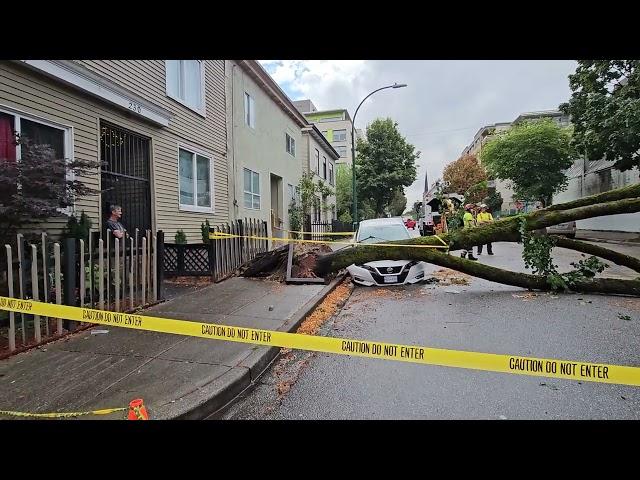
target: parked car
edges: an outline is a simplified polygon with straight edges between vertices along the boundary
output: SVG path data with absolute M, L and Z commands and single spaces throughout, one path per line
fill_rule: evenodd
M 381 260 L 366 263 L 362 265 L 351 264 L 347 269 L 355 284 L 367 286 L 379 286 L 409 284 L 417 283 L 425 279 L 426 268 L 427 264 L 421 261 L 401 260 Z M 411 235 L 401 219 L 395 218 L 384 218 L 361 221 L 358 229 L 354 236 L 354 243 L 369 244 L 382 243 L 400 240 L 410 240 Z
M 575 238 L 576 232 L 576 221 L 572 221 L 558 224 L 553 226 L 547 227 L 547 234 L 561 235 L 565 235 L 569 238 Z
M 415 220 L 411 218 L 407 218 L 404 222 L 405 226 L 409 229 L 409 228 L 413 230 L 414 230 L 416 225 L 416 221 Z

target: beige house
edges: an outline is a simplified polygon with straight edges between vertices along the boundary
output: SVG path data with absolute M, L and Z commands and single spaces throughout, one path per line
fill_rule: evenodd
M 319 196 L 312 212 L 312 222 L 330 222 L 337 218 L 337 211 L 335 190 L 337 169 L 336 163 L 340 157 L 338 153 L 315 125 L 311 125 L 302 130 L 303 138 L 303 155 L 302 159 L 304 172 L 312 172 L 314 183 L 321 182 L 333 191 L 333 195 L 328 196 L 323 204 Z
M 206 218 L 213 224 L 229 220 L 225 88 L 225 62 L 221 60 L 101 60 L 71 61 L 24 60 L 0 62 L 0 121 L 11 130 L 10 135 L 20 133 L 52 145 L 57 152 L 67 158 L 100 160 L 104 165 L 93 174 L 80 180 L 103 192 L 99 197 L 78 198 L 72 211 L 78 216 L 83 209 L 94 222 L 94 227 L 103 226 L 110 204 L 121 204 L 124 211 L 122 222 L 131 233 L 135 229 L 165 230 L 165 240 L 171 242 L 177 230 L 182 228 L 190 241 L 201 241 L 200 225 Z M 48 223 L 49 230 L 64 226 L 65 218 Z M 19 146 L 14 157 L 20 160 Z
M 302 175 L 305 152 L 302 130 L 308 126 L 306 119 L 294 106 L 291 101 L 259 63 L 252 60 L 228 60 L 226 64 L 227 118 L 229 135 L 228 143 L 229 159 L 229 182 L 228 209 L 230 218 L 257 218 L 268 222 L 269 235 L 278 237 L 287 236 L 290 226 L 288 210 L 289 204 Z

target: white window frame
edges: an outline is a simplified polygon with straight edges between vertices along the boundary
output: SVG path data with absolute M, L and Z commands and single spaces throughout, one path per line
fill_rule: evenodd
M 177 181 L 179 210 L 197 213 L 215 213 L 215 199 L 214 194 L 215 190 L 214 181 L 214 163 L 212 155 L 199 149 L 191 147 L 191 146 L 179 143 L 177 150 Z M 194 205 L 182 204 L 180 196 L 180 150 L 182 149 L 194 155 L 192 163 L 193 168 L 194 196 Z M 196 155 L 203 157 L 208 159 L 210 164 L 209 172 L 210 198 L 210 207 L 197 206 L 197 182 Z
M 325 155 L 323 155 L 323 176 L 320 178 L 324 178 L 322 179 L 327 180 L 328 169 L 327 164 L 327 159 Z
M 244 99 L 245 125 L 255 130 L 255 100 L 249 93 L 245 91 L 244 94 Z M 247 112 L 249 117 L 249 123 L 247 123 Z
M 184 100 L 172 94 L 169 90 L 169 83 L 167 79 L 169 68 L 169 62 L 174 60 L 165 60 L 165 84 L 167 96 L 193 111 L 206 118 L 206 107 L 205 84 L 205 62 L 201 60 L 186 60 L 189 61 L 197 61 L 200 66 L 200 73 L 201 105 L 199 109 L 189 104 Z M 180 76 L 180 80 L 183 86 L 184 84 L 184 68 L 179 68 Z M 178 60 L 178 62 L 184 62 L 184 60 Z M 182 66 L 182 63 L 178 64 Z
M 315 169 L 315 174 L 319 176 L 320 176 L 320 154 L 319 149 L 315 148 L 315 158 L 316 162 Z
M 243 173 L 242 177 L 243 185 L 243 195 L 242 204 L 245 209 L 256 210 L 261 210 L 261 193 L 255 193 L 251 190 L 252 191 L 247 191 L 244 182 L 244 171 L 246 170 L 258 176 L 258 185 L 260 185 L 260 173 L 252 170 L 246 167 L 243 167 Z M 247 207 L 245 203 L 244 196 L 245 192 L 252 195 L 252 207 Z M 259 208 L 253 208 L 253 197 L 256 197 L 257 195 L 259 202 Z M 251 184 L 251 189 L 253 185 L 253 177 L 252 175 Z
M 331 186 L 335 186 L 335 164 L 331 161 L 329 161 L 328 166 L 328 170 L 329 176 L 328 181 Z
M 285 137 L 286 149 L 287 153 L 291 155 L 295 158 L 296 154 L 296 149 L 295 140 L 292 136 L 285 132 Z M 290 146 L 292 147 L 292 151 L 289 150 Z
M 10 115 L 14 117 L 14 130 L 16 134 L 20 134 L 21 130 L 20 119 L 23 118 L 30 121 L 61 130 L 65 133 L 63 139 L 64 157 L 67 164 L 71 163 L 74 159 L 74 140 L 73 127 L 48 120 L 8 106 L 0 104 L 0 112 Z M 75 209 L 75 198 L 74 204 L 66 208 L 57 208 L 57 212 L 70 216 L 72 215 Z M 21 145 L 16 145 L 16 162 L 21 161 L 22 156 Z M 72 170 L 67 169 L 65 177 L 69 181 L 75 180 L 75 175 Z
M 347 138 L 347 133 L 346 129 L 334 129 L 333 132 L 333 141 L 336 142 L 346 142 Z M 336 132 L 344 132 L 344 138 L 342 139 L 337 139 L 336 136 Z
M 347 158 L 347 146 L 345 145 L 337 145 L 339 146 L 334 146 L 334 148 L 338 153 L 341 159 L 342 158 Z M 344 157 L 341 153 L 341 149 L 344 149 Z

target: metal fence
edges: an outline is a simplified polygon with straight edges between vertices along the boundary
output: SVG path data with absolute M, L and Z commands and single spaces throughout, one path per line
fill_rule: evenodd
M 313 240 L 336 240 L 337 238 L 331 235 L 325 235 L 326 233 L 349 232 L 353 232 L 353 225 L 336 220 L 323 222 L 319 221 L 313 222 L 310 216 L 307 216 L 305 224 L 305 231 L 311 233 L 304 236 L 305 238 Z
M 15 248 L 6 244 L 6 269 L 3 273 L 6 286 L 1 294 L 17 298 L 121 312 L 130 311 L 156 301 L 162 297 L 162 263 L 157 260 L 162 257 L 163 232 L 152 235 L 152 231 L 140 232 L 136 229 L 135 233 L 118 239 L 108 230 L 105 238 L 101 238 L 99 231 L 90 231 L 86 242 L 82 239 L 66 238 L 59 241 L 50 241 L 46 232 L 41 233 L 39 242 L 27 243 L 22 233 L 17 235 Z M 80 326 L 77 322 L 9 312 L 0 312 L 3 316 L 0 325 L 7 333 L 1 337 L 4 341 L 0 345 L 0 353 L 5 349 L 12 352 L 21 347 L 33 346 L 51 337 L 75 330 Z

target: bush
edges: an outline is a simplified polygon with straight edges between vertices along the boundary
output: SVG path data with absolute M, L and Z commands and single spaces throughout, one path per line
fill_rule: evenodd
M 184 233 L 182 229 L 179 229 L 176 234 L 175 237 L 175 243 L 178 244 L 186 244 L 187 242 L 186 234 Z
M 208 221 L 208 219 L 206 219 L 204 223 L 201 223 L 201 229 L 202 239 L 203 243 L 208 244 L 210 241 L 209 235 L 210 225 Z
M 63 238 L 70 238 L 81 239 L 88 243 L 89 233 L 92 226 L 92 221 L 85 213 L 83 209 L 79 220 L 74 216 L 69 217 L 69 218 L 63 232 Z

